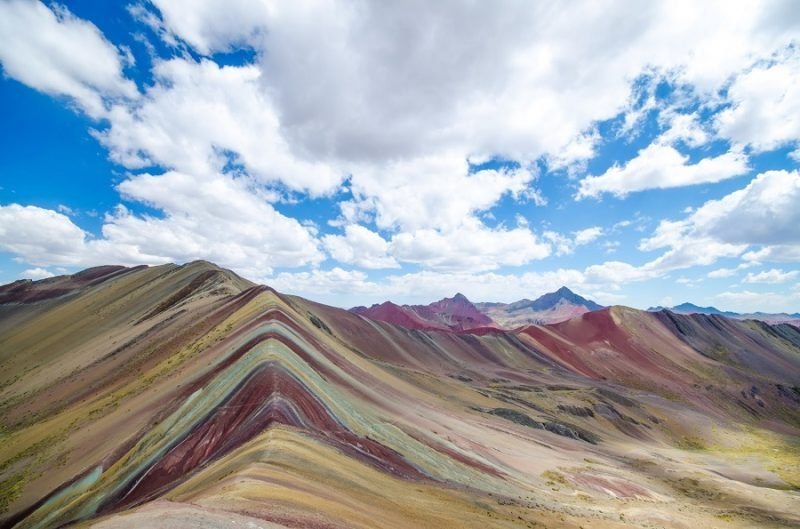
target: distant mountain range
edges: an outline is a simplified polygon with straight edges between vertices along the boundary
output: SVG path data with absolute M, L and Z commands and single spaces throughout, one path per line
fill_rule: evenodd
M 556 323 L 567 320 L 585 313 L 605 308 L 593 301 L 576 294 L 566 287 L 562 287 L 554 292 L 545 294 L 534 300 L 524 299 L 509 304 L 497 303 L 477 303 L 476 308 L 491 318 L 494 322 L 507 328 L 512 328 L 532 324 L 543 324 Z
M 737 319 L 749 319 L 763 321 L 769 323 L 789 323 L 800 324 L 800 313 L 767 313 L 763 312 L 743 313 L 739 313 L 728 311 L 723 311 L 712 306 L 703 307 L 687 302 L 671 307 L 667 307 L 659 306 L 646 309 L 651 312 L 655 312 L 665 310 L 680 314 L 696 314 L 717 315 Z
M 450 298 L 444 298 L 427 305 L 399 305 L 389 301 L 369 307 L 361 306 L 351 308 L 350 312 L 375 320 L 382 321 L 413 329 L 432 329 L 461 331 L 482 328 L 512 329 L 530 325 L 538 325 L 559 323 L 605 307 L 592 300 L 584 298 L 563 286 L 557 290 L 543 295 L 533 300 L 525 299 L 510 303 L 488 302 L 473 303 L 461 292 Z M 762 312 L 742 313 L 723 311 L 712 306 L 704 307 L 686 302 L 672 307 L 649 307 L 648 312 L 667 310 L 679 314 L 698 314 L 722 316 L 738 320 L 750 319 L 773 323 L 790 323 L 800 326 L 800 313 L 766 313 Z
M 427 305 L 398 305 L 389 301 L 369 307 L 360 306 L 350 309 L 351 312 L 362 315 L 371 319 L 395 324 L 414 329 L 466 330 L 483 327 L 491 327 L 496 326 L 491 318 L 484 314 L 460 292 L 451 298 L 445 298 Z
M 513 328 L 531 324 L 544 324 L 561 322 L 591 311 L 598 310 L 604 307 L 594 302 L 581 297 L 564 286 L 556 291 L 546 294 L 534 300 L 524 299 L 509 304 L 499 303 L 473 303 L 460 292 L 451 298 L 445 298 L 427 305 L 398 305 L 389 301 L 369 307 L 360 306 L 350 309 L 351 312 L 376 320 L 383 321 L 415 329 L 433 329 L 466 330 L 484 327 Z

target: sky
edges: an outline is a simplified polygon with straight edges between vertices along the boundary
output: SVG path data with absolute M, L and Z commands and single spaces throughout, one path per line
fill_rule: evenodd
M 474 301 L 510 301 L 537 296 L 564 285 L 599 302 L 644 308 L 687 301 L 737 311 L 800 312 L 800 12 L 795 1 L 550 1 L 440 2 L 208 0 L 132 0 L 127 2 L 0 0 L 0 282 L 41 279 L 101 264 L 150 265 L 206 259 L 278 290 L 345 307 L 384 301 L 423 303 L 461 292 Z

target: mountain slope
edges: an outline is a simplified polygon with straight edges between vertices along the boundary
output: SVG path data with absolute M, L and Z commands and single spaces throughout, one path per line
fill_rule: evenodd
M 532 324 L 544 324 L 561 322 L 588 312 L 602 309 L 601 305 L 577 295 L 566 287 L 561 287 L 557 291 L 545 294 L 534 300 L 525 299 L 508 304 L 496 303 L 480 303 L 475 306 L 493 320 L 507 328 L 512 328 Z
M 251 284 L 222 269 L 203 263 L 118 270 L 104 281 L 84 284 L 62 296 L 0 304 L 0 509 L 0 527 L 58 527 L 77 521 L 80 527 L 308 527 L 599 528 L 716 526 L 724 518 L 726 527 L 791 527 L 800 522 L 796 507 L 800 450 L 796 442 L 800 429 L 800 330 L 790 326 L 760 326 L 734 320 L 727 328 L 704 316 L 665 316 L 615 306 L 548 327 L 528 326 L 512 332 L 482 327 L 473 332 L 409 329 Z M 732 351 L 727 355 L 708 354 L 718 342 Z

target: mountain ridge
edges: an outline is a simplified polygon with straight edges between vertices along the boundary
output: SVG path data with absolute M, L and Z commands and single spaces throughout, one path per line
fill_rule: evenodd
M 800 313 L 769 313 L 758 311 L 747 313 L 739 313 L 731 311 L 723 311 L 712 306 L 704 307 L 688 302 L 685 302 L 672 307 L 657 306 L 648 308 L 647 311 L 654 312 L 665 310 L 681 314 L 696 314 L 717 315 L 740 320 L 752 319 L 769 323 L 791 323 L 800 324 Z
M 396 324 L 415 329 L 465 330 L 482 327 L 490 327 L 495 324 L 490 318 L 480 311 L 476 307 L 467 297 L 459 292 L 449 298 L 443 298 L 426 305 L 398 305 L 389 301 L 367 307 L 361 306 L 350 308 L 350 312 L 372 319 Z
M 230 527 L 231 520 L 269 529 L 309 527 L 372 527 L 388 519 L 396 529 L 421 526 L 478 529 L 544 525 L 559 529 L 587 526 L 612 529 L 658 524 L 672 529 L 699 524 L 713 526 L 722 515 L 729 527 L 790 527 L 800 521 L 794 506 L 800 455 L 791 443 L 800 432 L 800 329 L 789 325 L 756 324 L 714 316 L 648 312 L 620 306 L 608 307 L 548 326 L 529 325 L 513 330 L 410 329 L 236 279 L 208 263 L 131 268 L 58 297 L 0 303 L 0 482 L 5 502 L 0 527 L 58 527 L 77 522 L 86 527 Z M 456 296 L 442 299 L 438 309 L 467 306 Z M 754 446 L 743 469 L 737 446 Z
M 543 295 L 533 300 L 525 299 L 506 304 L 498 303 L 480 303 L 475 306 L 498 323 L 508 328 L 529 324 L 542 324 L 557 323 L 585 313 L 603 308 L 600 304 L 576 294 L 564 285 L 555 291 Z

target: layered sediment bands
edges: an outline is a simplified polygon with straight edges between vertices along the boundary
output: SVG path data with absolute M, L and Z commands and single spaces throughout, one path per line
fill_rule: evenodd
M 409 464 L 396 452 L 372 440 L 360 437 L 346 429 L 314 395 L 282 367 L 270 361 L 257 367 L 232 394 L 192 428 L 186 436 L 139 476 L 133 476 L 132 485 L 118 498 L 108 504 L 113 509 L 137 504 L 146 499 L 157 497 L 207 463 L 224 455 L 236 447 L 249 441 L 258 434 L 275 425 L 294 426 L 318 437 L 325 437 L 338 448 L 377 467 L 405 477 L 421 479 L 425 476 Z
M 405 479 L 467 484 L 497 490 L 503 490 L 502 483 L 490 483 L 500 473 L 493 469 L 488 478 L 468 456 L 450 457 L 382 419 L 374 407 L 397 388 L 380 397 L 379 392 L 386 382 L 354 364 L 345 364 L 342 357 L 323 344 L 310 330 L 295 321 L 296 316 L 280 309 L 280 299 L 272 292 L 263 290 L 217 327 L 228 330 L 215 347 L 214 360 L 204 373 L 188 378 L 185 385 L 192 392 L 179 394 L 182 399 L 169 414 L 160 418 L 132 447 L 109 466 L 87 489 L 71 487 L 59 491 L 26 518 L 22 526 L 48 525 L 54 520 L 66 521 L 77 520 L 99 513 L 123 509 L 160 496 L 201 468 L 275 425 L 293 426 L 376 468 Z M 230 320 L 244 315 L 235 332 Z M 402 452 L 413 454 L 413 464 Z
M 800 394 L 796 388 L 800 364 L 796 328 L 665 316 L 616 307 L 550 326 L 531 326 L 512 332 L 483 328 L 464 331 L 408 329 L 253 285 L 206 262 L 185 265 L 89 272 L 95 278 L 66 295 L 0 304 L 0 337 L 0 512 L 0 527 L 231 527 L 234 523 L 260 527 L 349 528 L 673 527 L 716 526 L 724 518 L 726 527 L 789 527 L 800 522 L 795 508 L 800 470 Z M 716 343 L 729 350 L 729 355 L 712 354 Z M 60 283 L 27 285 L 31 292 Z

